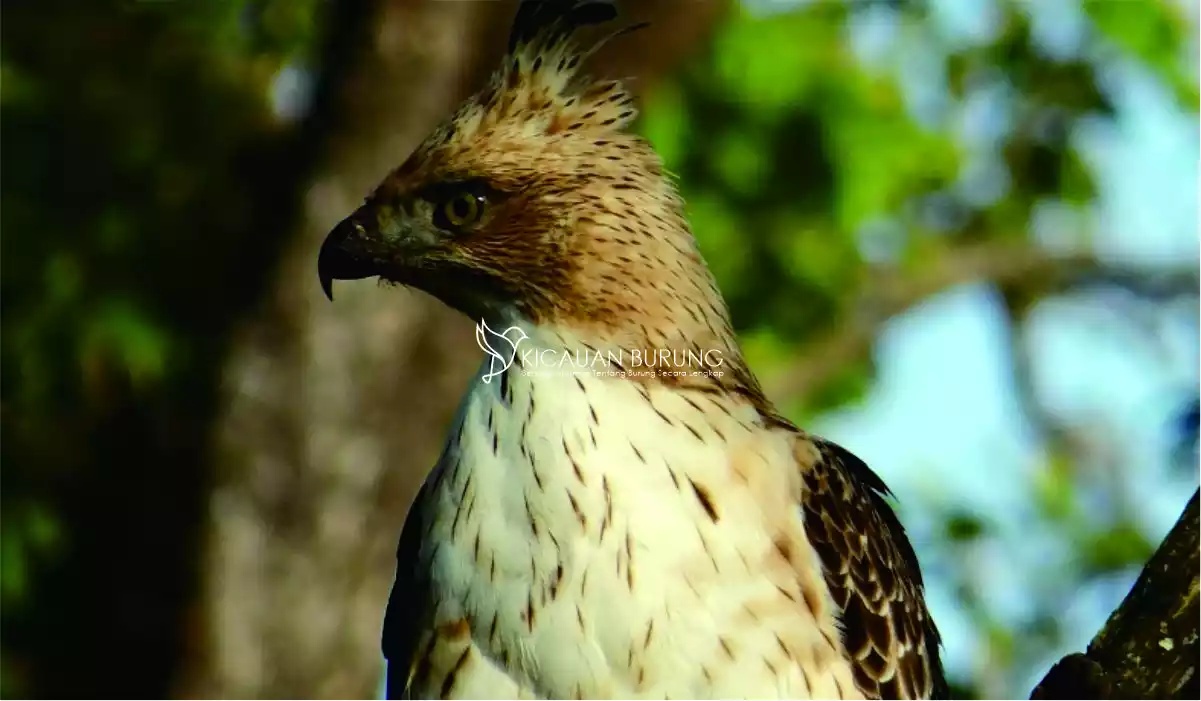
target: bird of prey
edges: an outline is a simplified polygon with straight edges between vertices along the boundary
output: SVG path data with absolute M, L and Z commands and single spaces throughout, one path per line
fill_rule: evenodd
M 936 628 L 925 605 L 919 564 L 878 477 L 848 450 L 800 430 L 774 408 L 742 358 L 722 295 L 696 246 L 675 188 L 650 144 L 627 130 L 637 110 L 620 82 L 587 78 L 580 65 L 602 44 L 630 27 L 588 44 L 580 36 L 617 18 L 612 2 L 526 1 L 518 7 L 504 60 L 483 89 L 461 105 L 327 237 L 319 252 L 318 277 L 331 300 L 333 280 L 371 277 L 424 290 L 478 322 L 524 332 L 523 351 L 599 354 L 628 372 L 521 372 L 517 363 L 488 383 L 489 357 L 464 396 L 442 453 L 420 491 L 401 532 L 395 581 L 382 628 L 389 698 L 926 698 L 946 695 Z M 671 366 L 648 368 L 648 356 Z

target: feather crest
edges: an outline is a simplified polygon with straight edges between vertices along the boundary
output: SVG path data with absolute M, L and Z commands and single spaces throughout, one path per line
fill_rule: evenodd
M 632 122 L 637 112 L 632 99 L 619 81 L 595 81 L 578 75 L 584 62 L 612 39 L 646 26 L 642 22 L 618 29 L 585 48 L 573 41 L 578 30 L 611 22 L 619 16 L 613 0 L 525 0 L 519 7 L 510 32 L 508 54 L 484 91 L 475 97 L 474 111 L 484 129 L 514 120 L 521 122 L 536 132 L 567 135 L 572 131 L 620 130 Z
M 538 47 L 538 45 L 549 46 L 569 39 L 577 28 L 608 23 L 617 17 L 617 10 L 612 0 L 525 0 L 520 6 L 512 26 L 509 39 L 509 53 L 516 54 L 523 45 Z

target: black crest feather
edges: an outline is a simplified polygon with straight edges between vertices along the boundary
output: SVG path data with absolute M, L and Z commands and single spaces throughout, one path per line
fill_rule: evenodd
M 523 0 L 514 19 L 509 39 L 509 51 L 513 53 L 519 45 L 541 40 L 551 44 L 569 35 L 578 28 L 602 24 L 616 19 L 618 14 L 613 0 Z

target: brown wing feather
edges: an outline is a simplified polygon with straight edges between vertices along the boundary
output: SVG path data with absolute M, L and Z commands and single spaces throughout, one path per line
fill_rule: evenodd
M 917 559 L 902 526 L 883 497 L 889 493 L 887 486 L 865 463 L 845 449 L 826 441 L 812 439 L 819 457 L 805 472 L 806 493 L 802 504 L 806 531 L 824 566 L 826 581 L 835 604 L 839 607 L 843 641 L 860 689 L 870 698 L 947 698 L 948 692 L 939 655 L 940 636 L 924 602 L 922 579 Z

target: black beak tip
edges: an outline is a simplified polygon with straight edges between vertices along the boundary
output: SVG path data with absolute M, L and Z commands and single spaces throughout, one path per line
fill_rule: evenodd
M 352 280 L 365 278 L 377 275 L 378 271 L 375 265 L 362 259 L 346 249 L 354 228 L 353 220 L 348 219 L 337 226 L 324 241 L 318 254 L 317 269 L 320 286 L 326 297 L 333 302 L 333 284 L 335 280 Z
M 328 300 L 332 302 L 334 300 L 333 293 L 333 278 L 323 271 L 319 271 L 319 279 L 321 288 Z

